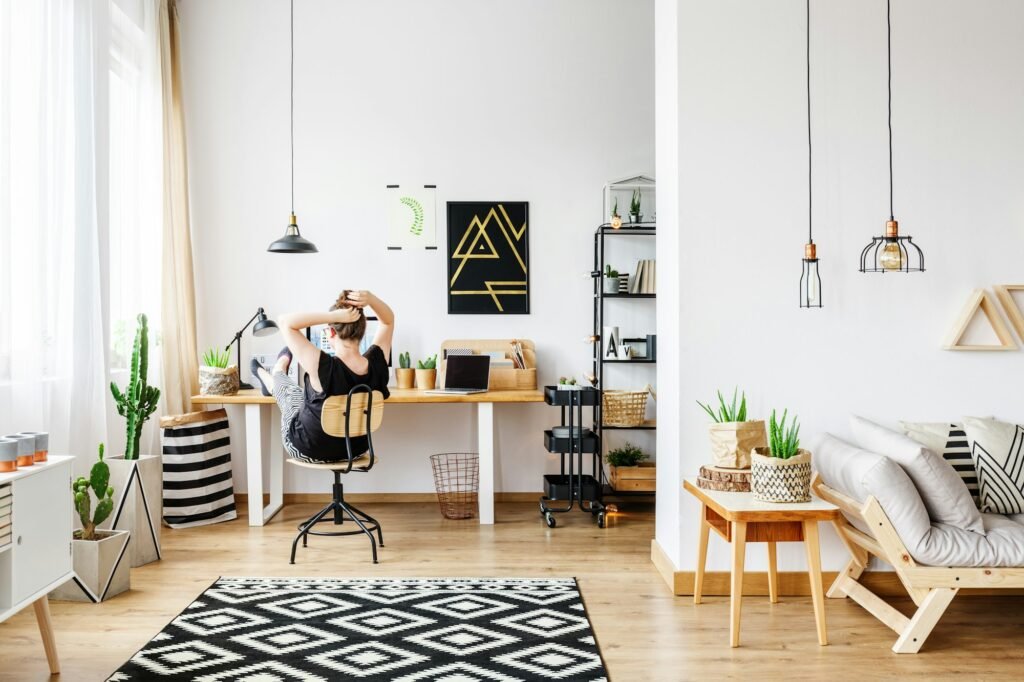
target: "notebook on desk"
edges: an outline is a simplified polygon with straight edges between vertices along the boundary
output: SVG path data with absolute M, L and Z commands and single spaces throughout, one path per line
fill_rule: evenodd
M 426 390 L 427 394 L 449 394 L 464 395 L 487 392 L 489 383 L 491 358 L 487 355 L 451 355 L 447 358 L 444 376 L 444 385 L 443 389 Z

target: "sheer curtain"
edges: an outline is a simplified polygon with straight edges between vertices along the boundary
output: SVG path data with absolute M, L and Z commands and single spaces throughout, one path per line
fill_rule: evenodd
M 84 469 L 98 442 L 105 440 L 111 453 L 124 450 L 123 423 L 114 410 L 108 387 L 109 381 L 125 382 L 126 346 L 132 340 L 135 313 L 147 312 L 151 325 L 150 382 L 159 382 L 160 284 L 162 197 L 160 82 L 156 0 L 0 0 L 0 434 L 21 430 L 49 430 L 52 451 L 84 456 L 78 466 Z M 148 443 L 155 442 L 151 425 Z

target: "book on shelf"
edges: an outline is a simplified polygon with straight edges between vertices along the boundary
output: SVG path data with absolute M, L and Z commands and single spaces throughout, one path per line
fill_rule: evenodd
M 656 261 L 653 259 L 643 259 L 638 262 L 636 271 L 630 284 L 629 291 L 630 294 L 652 294 L 656 293 Z

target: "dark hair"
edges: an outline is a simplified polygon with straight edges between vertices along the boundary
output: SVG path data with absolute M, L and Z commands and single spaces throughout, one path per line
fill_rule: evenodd
M 329 325 L 337 334 L 341 340 L 362 340 L 366 330 L 366 319 L 362 309 L 352 305 L 347 298 L 352 290 L 343 290 L 333 305 L 331 306 L 330 311 L 335 311 L 344 308 L 355 308 L 360 315 L 356 321 L 348 323 L 335 323 Z

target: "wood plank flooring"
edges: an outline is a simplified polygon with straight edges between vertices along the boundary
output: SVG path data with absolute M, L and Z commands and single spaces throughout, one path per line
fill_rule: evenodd
M 102 681 L 219 576 L 410 576 L 577 577 L 613 682 L 719 679 L 802 680 L 889 679 L 1021 679 L 1024 651 L 1018 645 L 1024 632 L 1024 602 L 1017 598 L 979 597 L 955 600 L 920 655 L 899 657 L 888 650 L 896 636 L 849 600 L 826 600 L 830 646 L 818 647 L 810 598 L 782 596 L 779 604 L 770 604 L 765 596 L 744 599 L 741 648 L 730 650 L 728 597 L 706 597 L 703 605 L 694 607 L 691 597 L 673 597 L 649 560 L 654 511 L 631 502 L 600 531 L 586 514 L 560 515 L 557 529 L 546 529 L 534 503 L 498 503 L 498 525 L 483 528 L 473 521 L 445 521 L 433 503 L 363 505 L 383 523 L 386 546 L 376 567 L 370 562 L 368 545 L 360 538 L 313 538 L 292 567 L 286 562 L 295 524 L 315 511 L 315 505 L 290 505 L 265 528 L 249 528 L 243 520 L 202 528 L 163 532 L 164 560 L 132 571 L 132 591 L 99 605 L 53 602 L 52 610 L 65 681 L 82 682 Z M 32 609 L 0 626 L 0 680 L 27 682 L 50 679 Z

